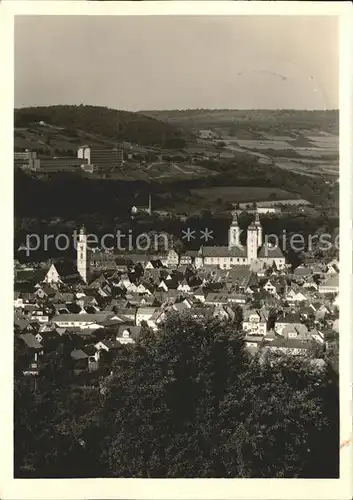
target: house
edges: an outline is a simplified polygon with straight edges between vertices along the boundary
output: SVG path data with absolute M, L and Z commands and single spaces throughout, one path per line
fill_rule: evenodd
M 89 284 L 89 289 L 98 290 L 104 285 L 108 283 L 106 279 L 103 274 L 100 274 L 99 276 L 92 280 Z
M 275 329 L 272 329 L 268 331 L 263 339 L 266 344 L 275 340 L 280 337 L 279 336 L 274 330 Z
M 277 293 L 277 288 L 275 284 L 270 280 L 269 280 L 263 285 L 263 289 L 267 292 L 274 295 L 275 294 Z
M 135 323 L 136 318 L 136 314 L 137 308 L 133 307 L 117 307 L 115 316 L 123 320 L 124 323 L 126 318 L 127 322 Z
M 121 343 L 116 340 L 102 340 L 95 344 L 95 348 L 99 351 L 103 350 L 107 352 L 120 348 L 121 344 Z
M 43 346 L 36 338 L 32 333 L 28 333 L 24 334 L 20 334 L 19 337 L 24 343 L 27 347 L 41 354 L 43 353 Z
M 155 284 L 159 281 L 162 274 L 162 270 L 158 269 L 145 269 L 143 275 L 145 280 Z M 170 273 L 166 272 L 165 275 L 167 275 Z
M 227 299 L 228 297 L 228 302 L 231 303 L 243 305 L 246 304 L 247 300 L 247 296 L 243 294 L 231 293 L 229 293 Z
M 206 318 L 208 319 L 212 317 L 213 316 L 214 308 L 212 307 L 206 307 L 208 308 L 200 307 L 195 307 L 190 310 L 190 316 L 196 319 Z
M 315 328 L 314 328 L 310 330 L 309 329 L 309 334 L 310 334 L 313 340 L 319 344 L 324 344 L 325 342 L 325 336 L 323 332 Z
M 286 339 L 282 338 L 277 338 L 266 345 L 265 350 L 272 352 L 276 352 L 281 353 L 301 356 L 306 355 L 310 346 L 309 346 L 307 342 L 304 342 L 295 338 Z
M 184 302 L 175 303 L 173 304 L 172 309 L 178 312 L 181 312 L 190 309 L 190 305 L 187 303 L 183 301 Z
M 178 265 L 179 263 L 179 256 L 177 252 L 173 249 L 170 249 L 167 255 L 166 263 L 167 267 L 173 267 Z
M 332 329 L 324 328 L 326 329 L 322 329 L 318 330 L 320 336 L 323 338 L 325 347 L 329 350 L 335 348 L 337 348 L 339 344 L 339 337 L 338 332 Z
M 88 296 L 80 294 L 80 297 L 77 297 L 76 303 L 82 308 L 84 308 L 87 306 L 92 306 L 96 308 L 97 308 L 98 304 L 98 303 L 95 297 L 93 296 Z
M 180 291 L 187 293 L 189 293 L 191 291 L 191 287 L 190 286 L 187 282 L 188 281 L 184 280 L 178 285 L 177 290 Z
M 332 303 L 333 306 L 337 308 L 339 308 L 340 304 L 340 299 L 339 292 L 334 299 Z
M 32 333 L 20 334 L 19 337 L 21 340 L 27 347 L 30 353 L 30 358 L 28 366 L 23 372 L 24 375 L 37 375 L 39 366 L 38 364 L 40 356 L 43 355 L 44 350 L 42 345 Z
M 136 292 L 137 293 L 144 295 L 148 295 L 151 296 L 154 289 L 155 288 L 150 285 L 151 284 L 140 282 L 137 287 Z
M 221 320 L 225 320 L 228 321 L 232 319 L 234 319 L 234 313 L 229 307 L 220 305 L 214 308 L 213 316 Z
M 14 321 L 14 326 L 21 332 L 32 332 L 34 331 L 34 327 L 33 327 L 28 319 L 24 318 L 16 318 Z
M 143 306 L 145 302 L 144 298 L 140 295 L 136 293 L 128 293 L 127 295 L 126 293 L 126 298 L 128 306 L 137 306 L 135 307 Z
M 148 326 L 154 330 L 157 330 L 159 325 L 165 320 L 166 315 L 166 311 L 164 311 L 159 308 L 157 308 L 154 313 L 151 317 L 147 322 Z
M 320 302 L 313 302 L 315 303 L 310 303 L 309 306 L 312 310 L 314 314 L 316 319 L 323 319 L 328 313 L 329 315 L 329 310 L 325 305 Z
M 246 335 L 244 341 L 245 339 L 245 346 L 248 348 L 255 348 L 257 349 L 263 343 L 264 339 L 265 338 L 261 335 Z
M 232 213 L 233 218 L 229 227 L 228 234 L 228 246 L 202 246 L 199 250 L 199 256 L 202 260 L 203 266 L 212 265 L 216 265 L 223 269 L 229 269 L 234 265 L 242 265 L 261 268 L 267 265 L 272 265 L 274 262 L 279 270 L 285 267 L 285 258 L 279 246 L 271 246 L 263 242 L 263 230 L 258 213 L 255 214 L 255 220 L 247 227 L 247 240 L 245 246 L 241 244 L 240 237 L 241 230 L 240 229 L 236 212 Z
M 167 292 L 169 289 L 168 285 L 167 285 L 166 281 L 162 280 L 161 280 L 158 286 L 159 289 L 162 289 Z
M 310 289 L 317 290 L 318 288 L 317 282 L 316 281 L 313 275 L 311 275 L 309 276 L 304 278 L 304 281 L 302 285 L 302 288 L 306 289 Z
M 303 264 L 294 269 L 293 274 L 296 277 L 307 277 L 313 274 L 311 273 L 313 272 L 311 268 L 306 266 L 306 265 Z
M 284 328 L 288 326 L 294 327 L 298 327 L 300 328 L 302 324 L 300 316 L 298 314 L 288 313 L 283 312 L 276 320 L 275 323 L 275 332 L 280 335 L 281 335 Z
M 335 274 L 331 276 L 330 275 L 326 281 L 319 285 L 319 289 L 318 290 L 320 294 L 335 294 L 339 292 L 339 274 Z
M 227 294 L 223 294 L 211 292 L 206 295 L 205 300 L 205 305 L 216 305 L 214 306 L 221 305 L 226 305 L 228 302 L 228 296 Z
M 104 285 L 98 288 L 97 290 L 97 294 L 104 298 L 110 297 L 111 295 L 112 290 L 110 286 L 108 284 L 104 284 Z
M 40 310 L 34 310 L 30 316 L 30 320 L 32 321 L 36 321 L 40 323 L 48 323 L 49 321 L 49 315 L 47 311 L 42 309 Z
M 189 307 L 187 308 L 192 308 L 194 305 L 194 301 L 192 297 L 189 297 L 185 298 L 182 302 L 186 304 Z
M 334 275 L 339 273 L 339 261 L 336 259 L 335 259 L 331 261 L 327 264 L 326 273 L 326 275 Z
M 61 327 L 73 327 L 81 329 L 92 329 L 103 328 L 102 324 L 110 320 L 115 320 L 119 321 L 119 318 L 113 314 L 109 314 L 102 312 L 104 313 L 90 314 L 62 314 L 55 316 L 52 321 L 56 326 Z
M 314 315 L 314 311 L 311 307 L 307 306 L 300 309 L 300 314 L 302 318 L 307 319 L 314 319 L 315 313 Z
M 152 259 L 146 262 L 145 269 L 158 269 L 163 267 L 163 265 L 160 259 Z
M 243 330 L 249 335 L 266 335 L 267 331 L 267 319 L 264 313 L 260 308 L 260 310 L 250 309 L 244 313 L 244 319 L 242 325 Z
M 132 283 L 128 274 L 125 274 L 121 275 L 120 279 L 117 285 L 117 287 L 119 287 L 126 290 L 130 287 Z
M 252 272 L 249 265 L 239 266 L 240 265 L 235 265 L 228 271 L 227 276 L 227 282 L 236 287 L 240 292 L 244 293 L 248 289 L 257 288 L 259 283 L 258 278 L 256 274 Z
M 293 338 L 306 342 L 312 341 L 312 337 L 309 333 L 305 325 L 301 324 L 296 326 L 292 325 L 288 325 L 284 327 L 281 333 L 282 337 L 286 339 L 293 339 Z
M 55 329 L 52 328 L 54 327 L 49 327 L 49 329 L 47 330 L 38 331 L 35 335 L 36 340 L 42 345 L 45 350 L 47 350 L 51 348 L 55 348 L 59 345 L 61 336 L 59 332 Z
M 144 321 L 148 324 L 150 320 L 154 313 L 155 313 L 156 309 L 155 307 L 139 307 L 136 312 L 136 316 L 135 321 L 136 326 L 140 326 L 143 321 Z
M 75 371 L 80 371 L 88 369 L 88 358 L 89 358 L 88 354 L 81 349 L 74 349 L 70 354 L 73 363 L 73 367 Z
M 52 263 L 44 279 L 45 282 L 48 283 L 62 283 L 62 281 L 59 273 L 55 265 L 53 264 Z
M 28 319 L 30 319 L 31 315 L 36 311 L 40 310 L 40 306 L 37 304 L 25 304 L 22 311 L 23 315 Z
M 180 259 L 179 264 L 182 265 L 192 265 L 193 261 L 192 256 L 187 254 L 184 254 L 180 256 Z M 197 255 L 197 252 L 196 253 Z
M 202 303 L 205 302 L 205 294 L 202 288 L 197 288 L 196 290 L 192 291 L 192 295 L 194 298 Z
M 44 283 L 57 284 L 61 284 L 70 280 L 75 279 L 79 282 L 80 278 L 75 265 L 73 262 L 63 261 L 59 261 L 51 264 L 44 278 Z
M 303 293 L 299 291 L 297 291 L 293 288 L 289 288 L 286 293 L 285 296 L 285 300 L 286 300 L 291 303 L 298 303 L 307 301 L 307 296 Z

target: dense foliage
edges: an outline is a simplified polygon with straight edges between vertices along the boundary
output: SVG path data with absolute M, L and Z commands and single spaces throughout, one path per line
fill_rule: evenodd
M 307 359 L 302 361 L 287 357 L 251 357 L 244 347 L 244 341 L 233 323 L 225 324 L 213 319 L 209 320 L 194 319 L 187 315 L 171 315 L 157 334 L 145 329 L 137 345 L 122 350 L 113 365 L 113 375 L 104 380 L 104 392 L 97 389 L 78 390 L 65 358 L 52 354 L 42 370 L 35 391 L 31 383 L 17 375 L 15 389 L 15 477 L 68 477 L 79 476 L 192 478 L 196 477 L 338 477 L 338 381 L 329 366 L 321 372 L 314 368 Z M 22 361 L 15 349 L 15 367 Z
M 231 206 L 219 214 L 205 211 L 204 198 L 198 199 L 191 190 L 198 185 L 189 181 L 166 184 L 151 184 L 140 181 L 107 181 L 81 178 L 72 174 L 63 174 L 47 181 L 33 178 L 20 170 L 15 172 L 15 250 L 26 241 L 26 234 L 37 234 L 41 242 L 39 250 L 27 256 L 22 252 L 16 252 L 16 259 L 46 260 L 50 257 L 65 256 L 53 239 L 49 240 L 46 250 L 43 246 L 44 234 L 52 235 L 67 234 L 71 242 L 73 233 L 81 224 L 85 224 L 88 232 L 100 238 L 104 234 L 114 233 L 118 229 L 126 234 L 130 229 L 133 235 L 153 231 L 172 235 L 176 240 L 181 238 L 183 229 L 189 227 L 198 231 L 207 227 L 213 231 L 213 245 L 226 245 Z M 284 213 L 277 217 L 263 216 L 262 221 L 265 234 L 287 235 L 287 242 L 292 233 L 302 234 L 306 243 L 309 236 L 322 231 L 332 235 L 338 226 L 338 216 L 331 217 L 324 208 L 311 215 L 307 213 Z M 153 199 L 153 209 L 168 209 L 172 215 L 166 219 L 162 219 L 155 215 L 149 218 L 132 220 L 130 216 L 132 205 L 146 205 L 150 191 Z M 183 203 L 200 203 L 199 216 L 189 216 L 184 222 L 176 215 L 172 204 Z M 227 177 L 239 186 L 243 182 L 250 182 L 248 173 L 244 169 L 237 172 L 223 173 L 213 180 L 214 184 L 227 185 Z M 310 189 L 321 196 L 325 193 L 325 202 L 329 201 L 329 186 L 313 180 L 302 188 L 303 193 Z M 280 173 L 286 176 L 286 182 L 299 190 L 298 179 L 293 175 Z M 251 216 L 244 214 L 240 219 L 240 224 L 243 229 L 250 223 Z M 196 249 L 201 246 L 202 240 L 196 239 L 189 242 L 188 247 Z M 266 174 L 260 174 L 253 170 L 252 174 L 259 184 Z M 271 178 L 272 182 L 284 179 L 277 175 Z M 75 251 L 72 244 L 69 251 Z

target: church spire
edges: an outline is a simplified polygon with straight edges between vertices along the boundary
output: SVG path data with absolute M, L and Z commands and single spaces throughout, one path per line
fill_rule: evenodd
M 87 238 L 86 231 L 83 225 L 80 230 L 77 245 L 77 270 L 79 274 L 85 283 L 87 283 L 87 276 L 89 264 L 88 250 L 87 243 Z
M 237 211 L 233 211 L 232 214 L 232 226 L 239 226 L 238 216 L 237 215 Z
M 232 213 L 232 220 L 228 233 L 228 248 L 230 249 L 236 247 L 241 246 L 240 239 L 240 233 L 241 233 L 238 220 L 237 213 L 238 212 L 234 211 Z
M 255 226 L 257 230 L 258 246 L 259 247 L 261 247 L 263 243 L 263 239 L 261 222 L 260 221 L 258 212 L 257 211 L 255 215 L 254 226 Z

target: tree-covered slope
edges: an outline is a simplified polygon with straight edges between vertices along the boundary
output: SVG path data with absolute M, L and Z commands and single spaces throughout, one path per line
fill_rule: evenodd
M 59 105 L 58 106 L 36 107 L 23 108 L 15 110 L 15 128 L 25 128 L 42 121 L 50 125 L 63 128 L 67 132 L 79 130 L 98 135 L 107 139 L 116 140 L 124 140 L 143 145 L 153 145 L 167 147 L 184 147 L 185 141 L 181 131 L 169 124 L 164 123 L 156 119 L 136 113 L 111 109 L 104 107 L 80 105 L 81 106 Z M 60 135 L 60 129 L 56 132 Z

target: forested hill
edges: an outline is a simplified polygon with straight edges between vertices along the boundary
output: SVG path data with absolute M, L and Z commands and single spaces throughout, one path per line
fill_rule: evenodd
M 79 130 L 98 135 L 110 140 L 124 140 L 143 145 L 153 145 L 174 148 L 183 147 L 186 143 L 181 131 L 173 125 L 162 122 L 155 118 L 128 111 L 120 111 L 103 107 L 81 105 L 77 106 L 69 105 L 56 105 L 58 106 L 34 107 L 15 109 L 15 128 L 25 128 L 42 121 L 49 125 L 63 128 L 74 133 Z

